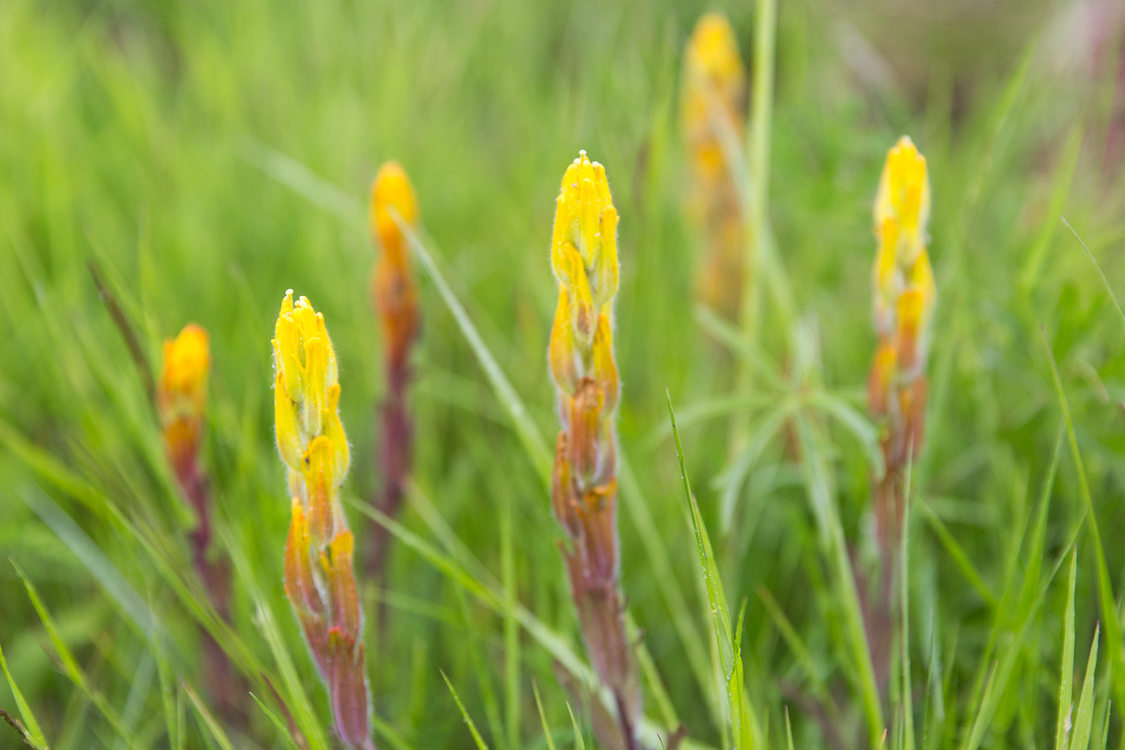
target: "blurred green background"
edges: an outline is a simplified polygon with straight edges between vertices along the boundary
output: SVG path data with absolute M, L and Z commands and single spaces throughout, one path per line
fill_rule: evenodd
M 682 46 L 705 5 L 489 2 L 151 3 L 4 0 L 0 10 L 0 554 L 0 643 L 12 675 L 53 747 L 221 747 L 199 708 L 208 704 L 198 619 L 210 624 L 252 684 L 247 720 L 223 727 L 236 748 L 288 746 L 282 707 L 307 707 L 327 735 L 328 704 L 280 586 L 289 512 L 283 470 L 273 445 L 270 340 L 282 293 L 291 287 L 323 312 L 340 360 L 341 412 L 355 456 L 344 493 L 360 548 L 369 523 L 357 507 L 377 489 L 375 410 L 383 392 L 381 345 L 369 287 L 374 253 L 363 223 L 368 184 L 382 160 L 399 159 L 417 189 L 426 245 L 549 445 L 557 428 L 544 356 L 556 297 L 547 254 L 558 179 L 581 147 L 605 165 L 621 217 L 616 347 L 623 386 L 619 439 L 638 491 L 624 490 L 620 513 L 623 589 L 653 666 L 644 685 L 653 726 L 685 725 L 692 740 L 717 748 L 722 724 L 710 662 L 714 641 L 667 415 L 666 388 L 679 415 L 686 463 L 714 544 L 733 617 L 746 605 L 742 648 L 749 694 L 772 746 L 784 747 L 787 715 L 796 747 L 862 746 L 866 737 L 855 665 L 841 622 L 846 605 L 814 517 L 809 465 L 820 466 L 859 577 L 874 566 L 869 500 L 874 428 L 866 421 L 863 388 L 875 341 L 870 322 L 871 204 L 886 149 L 908 132 L 928 159 L 934 199 L 930 245 L 938 282 L 926 447 L 914 468 L 909 559 L 909 697 L 898 683 L 884 699 L 892 747 L 1049 747 L 1055 735 L 1070 549 L 1076 546 L 1074 701 L 1098 619 L 1103 629 L 1092 696 L 1095 746 L 1125 747 L 1121 721 L 1106 705 L 1125 694 L 1125 673 L 1109 668 L 1125 645 L 1106 641 L 1093 532 L 1096 521 L 1112 592 L 1125 591 L 1124 319 L 1112 296 L 1125 285 L 1125 57 L 1125 12 L 1113 2 L 784 2 L 779 9 L 768 210 L 792 306 L 768 293 L 760 342 L 781 383 L 758 377 L 751 392 L 731 391 L 738 359 L 691 297 L 699 243 L 682 210 L 687 163 L 677 121 Z M 491 748 L 572 747 L 591 725 L 580 701 L 572 724 L 547 634 L 582 655 L 546 491 L 498 398 L 431 279 L 419 267 L 424 331 L 415 353 L 416 466 L 402 524 L 435 554 L 397 543 L 386 591 L 362 587 L 370 621 L 383 600 L 390 618 L 382 638 L 368 625 L 368 667 L 381 746 L 473 747 L 442 670 Z M 210 330 L 213 361 L 204 454 L 217 509 L 219 546 L 234 558 L 232 626 L 219 629 L 202 603 L 185 536 L 193 523 L 168 470 L 143 384 L 87 270 L 96 263 L 157 367 L 161 342 L 191 320 Z M 8 558 L 32 581 L 83 678 L 76 684 Z M 797 449 L 781 405 L 806 393 L 823 394 L 796 407 L 821 438 Z M 750 60 L 757 16 L 748 2 L 724 7 Z M 750 470 L 723 510 L 724 471 L 743 457 Z M 1048 346 L 1057 361 L 1077 448 L 1068 444 Z M 759 439 L 732 457 L 731 422 Z M 543 631 L 523 629 L 511 603 L 519 602 Z M 7 683 L 0 683 L 0 709 L 20 715 Z M 0 747 L 17 747 L 18 735 L 0 724 Z M 1090 506 L 1082 494 L 1076 452 L 1088 483 Z

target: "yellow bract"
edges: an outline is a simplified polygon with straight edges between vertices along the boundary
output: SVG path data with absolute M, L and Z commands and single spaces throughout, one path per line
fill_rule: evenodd
M 207 332 L 201 327 L 193 323 L 185 326 L 175 339 L 166 339 L 163 346 L 163 365 L 160 384 L 162 392 L 166 394 L 184 396 L 194 399 L 202 399 L 204 387 L 210 366 L 210 358 Z
M 719 88 L 737 85 L 739 88 L 744 84 L 746 73 L 741 58 L 734 33 L 726 17 L 721 14 L 713 12 L 704 15 L 697 22 L 685 51 L 685 64 L 689 75 L 708 75 Z
M 321 314 L 317 313 L 306 298 L 302 297 L 294 304 L 291 290 L 286 292 L 275 328 L 275 337 L 272 342 L 276 372 L 275 385 L 275 422 L 278 445 L 283 459 L 292 471 L 301 473 L 304 451 L 317 436 L 326 435 L 335 447 L 335 474 L 339 482 L 347 472 L 348 460 L 347 440 L 337 412 L 340 392 L 336 357 Z
M 591 162 L 583 150 L 565 171 L 557 201 L 552 243 L 552 266 L 557 279 L 569 287 L 577 298 L 587 297 L 599 308 L 615 296 L 618 283 L 618 265 L 616 239 L 618 215 L 613 203 L 604 167 L 597 162 Z
M 924 249 L 926 224 L 928 223 L 931 200 L 926 161 L 908 136 L 902 136 L 896 144 L 888 153 L 881 176 L 874 208 L 876 234 L 882 234 L 882 228 L 888 219 L 893 220 L 896 227 L 895 252 L 901 266 L 911 266 L 920 252 Z

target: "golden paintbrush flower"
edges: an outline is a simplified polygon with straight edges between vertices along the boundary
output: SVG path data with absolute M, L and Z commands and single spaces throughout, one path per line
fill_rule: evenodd
M 295 304 L 288 290 L 281 306 L 272 343 L 275 367 L 275 423 L 278 446 L 288 470 L 292 516 L 285 554 L 284 571 L 285 591 L 297 615 L 320 674 L 329 691 L 335 725 L 340 737 L 351 746 L 371 748 L 364 652 L 362 640 L 362 618 L 352 565 L 354 541 L 339 503 L 339 487 L 347 473 L 349 458 L 347 440 L 338 412 L 340 392 L 336 356 L 323 319 L 303 296 Z
M 562 547 L 583 635 L 597 674 L 612 691 L 617 701 L 625 747 L 635 747 L 634 727 L 641 706 L 630 645 L 625 634 L 622 603 L 618 589 L 618 549 L 616 527 L 616 438 L 614 416 L 620 390 L 612 346 L 612 304 L 618 285 L 617 231 L 618 215 L 613 203 L 604 167 L 581 153 L 565 172 L 557 201 L 551 248 L 551 265 L 558 283 L 559 299 L 548 350 L 549 367 L 558 390 L 558 409 L 562 427 L 558 436 L 552 487 L 553 508 L 571 543 Z

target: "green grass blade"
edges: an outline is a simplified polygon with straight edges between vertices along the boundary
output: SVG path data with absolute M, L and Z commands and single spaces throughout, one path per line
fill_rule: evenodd
M 251 692 L 250 697 L 275 728 L 278 736 L 284 738 L 287 745 L 295 750 L 299 750 L 298 746 L 282 719 L 271 709 L 255 694 Z
M 181 686 L 199 715 L 200 721 L 209 734 L 210 738 L 216 742 L 222 750 L 233 750 L 233 746 L 219 723 L 194 691 L 188 684 L 181 682 Z
M 1096 627 L 1087 663 L 1085 676 L 1075 717 L 1074 732 L 1070 743 L 1069 750 L 1087 750 L 1092 731 L 1094 707 L 1094 685 L 1097 662 L 1098 644 L 1100 627 Z
M 1097 271 L 1106 289 L 1108 295 L 1123 322 L 1125 322 L 1125 313 L 1109 281 L 1097 260 L 1075 228 L 1070 223 L 1066 218 L 1060 216 L 1060 220 L 1071 232 L 1078 241 Z
M 44 627 L 62 665 L 64 672 L 71 681 L 94 705 L 114 730 L 129 748 L 140 748 L 116 710 L 102 694 L 90 685 L 84 673 L 59 633 L 57 626 L 40 598 L 36 588 L 27 577 L 20 566 L 12 559 L 11 563 L 22 583 L 40 620 Z
M 447 686 L 465 723 L 469 730 L 476 746 L 480 750 L 488 750 L 488 746 L 484 741 L 477 728 L 473 720 L 465 708 L 457 692 L 445 672 L 441 670 L 441 675 Z
M 583 733 L 581 731 L 572 707 L 568 700 L 566 704 L 570 717 L 575 739 L 575 750 L 585 750 L 585 741 Z
M 537 682 L 533 680 L 532 683 L 533 693 L 542 727 L 544 734 L 544 740 L 548 750 L 555 750 L 553 738 L 545 713 L 540 693 Z
M 411 227 L 396 218 L 414 253 L 431 279 L 483 369 L 500 402 L 508 413 L 518 437 L 537 473 L 549 488 L 553 459 L 553 455 L 544 440 L 541 432 L 532 420 L 523 402 L 484 342 L 468 314 L 439 269 L 433 257 Z
M 1075 632 L 1075 592 L 1077 568 L 1077 549 L 1071 551 L 1071 561 L 1068 582 L 1067 602 L 1063 620 L 1064 626 L 1058 695 L 1058 706 L 1056 723 L 1055 744 L 1056 750 L 1066 750 L 1066 741 L 1070 723 L 1071 711 Z
M 803 459 L 801 467 L 814 516 L 816 517 L 821 537 L 827 547 L 828 565 L 836 575 L 838 590 L 842 596 L 845 621 L 845 631 L 851 649 L 867 725 L 870 744 L 874 747 L 879 746 L 885 727 L 880 699 L 853 571 L 835 501 L 829 482 L 822 449 L 818 443 L 812 427 L 804 415 L 798 413 L 794 420 Z
M 761 747 L 760 730 L 745 691 L 741 653 L 741 616 L 737 633 L 732 626 L 729 610 L 709 536 L 704 524 L 687 475 L 682 447 L 669 392 L 666 392 L 669 412 L 678 459 L 683 489 L 688 506 L 693 530 L 695 537 L 723 671 L 721 678 L 727 689 L 729 718 L 733 744 L 736 749 Z
M 48 744 L 45 738 L 33 712 L 24 697 L 9 669 L 2 647 L 0 647 L 0 667 L 4 674 L 26 731 L 28 740 L 37 748 L 47 748 Z
M 1045 330 L 1041 327 L 1041 333 L 1048 355 L 1055 389 L 1066 427 L 1067 439 L 1077 475 L 1080 493 L 1087 515 L 1090 532 L 1094 542 L 1100 605 L 1112 667 L 1110 671 L 1114 695 L 1120 704 L 1125 702 L 1125 646 L 1122 642 L 1122 633 L 1118 617 L 1116 601 L 1113 592 L 1090 489 L 1080 451 L 1069 405 L 1055 358 Z

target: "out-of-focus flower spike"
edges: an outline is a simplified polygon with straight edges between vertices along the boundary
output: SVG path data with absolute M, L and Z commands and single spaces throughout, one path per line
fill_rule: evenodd
M 745 169 L 744 160 L 739 158 L 737 146 L 746 128 L 747 78 L 734 31 L 726 18 L 718 13 L 708 13 L 699 19 L 684 49 L 680 117 L 683 136 L 688 156 L 689 177 L 685 194 L 687 213 L 697 229 L 703 252 L 696 275 L 696 293 L 703 302 L 729 318 L 735 318 L 740 307 L 746 268 L 746 223 L 736 175 Z
M 885 471 L 874 488 L 876 525 L 886 571 L 893 570 L 901 533 L 904 498 L 903 476 L 907 465 L 921 448 L 927 389 L 925 370 L 936 292 L 933 274 L 925 244 L 931 201 L 926 161 L 908 136 L 903 136 L 888 152 L 880 177 L 873 209 L 875 230 L 878 246 L 873 274 L 875 328 L 879 341 L 868 383 L 868 395 L 871 412 L 881 423 L 881 442 Z M 883 585 L 889 586 L 889 571 Z

